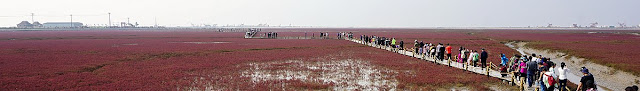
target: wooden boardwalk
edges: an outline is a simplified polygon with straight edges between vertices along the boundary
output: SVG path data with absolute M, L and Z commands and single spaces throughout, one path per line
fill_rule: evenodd
M 500 79 L 509 84 L 518 86 L 521 90 L 532 91 L 537 91 L 539 87 L 536 87 L 539 85 L 535 85 L 529 88 L 527 84 L 526 85 L 526 80 L 519 81 L 515 79 L 513 78 L 515 78 L 513 74 L 509 74 L 506 76 L 502 76 L 501 72 L 497 71 L 498 70 L 493 70 L 490 68 L 483 68 L 479 67 L 469 66 L 463 63 L 459 63 L 454 61 L 446 60 L 440 61 L 436 61 L 435 59 L 425 55 L 414 54 L 412 51 L 398 50 L 394 50 L 393 48 L 382 46 L 378 46 L 374 44 L 367 43 L 363 43 L 362 41 L 354 39 L 345 39 L 356 43 L 357 43 L 377 48 L 385 50 L 412 57 L 442 65 L 447 65 L 450 67 L 464 70 L 472 72 L 483 75 L 487 75 L 488 77 L 492 77 Z M 491 64 L 493 63 L 488 63 Z

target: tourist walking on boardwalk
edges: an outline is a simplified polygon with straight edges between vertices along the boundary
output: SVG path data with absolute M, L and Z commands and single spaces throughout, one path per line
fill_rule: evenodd
M 542 71 L 541 72 L 542 75 L 540 75 L 540 88 L 542 88 L 541 91 L 553 91 L 553 87 L 555 87 L 555 74 L 552 72 L 548 70 L 552 69 L 554 69 L 549 66 L 550 67 L 543 67 Z M 547 64 L 550 65 L 554 65 L 552 64 Z
M 556 69 L 556 64 L 554 62 L 550 61 L 551 60 L 547 58 L 545 59 L 549 61 L 546 62 L 549 68 L 550 68 L 549 71 L 555 73 L 556 73 L 555 67 Z
M 516 68 L 517 68 L 519 64 L 518 64 L 520 60 L 520 55 L 516 54 L 513 54 L 515 55 L 511 57 L 508 64 L 506 64 L 510 66 L 510 68 L 509 72 L 517 70 Z
M 445 47 L 447 58 L 447 59 L 451 61 L 452 55 L 451 56 L 452 52 L 452 46 L 451 48 L 450 44 L 447 43 L 447 46 Z
M 477 50 L 474 50 L 473 52 L 473 56 L 471 57 L 473 57 L 472 61 L 474 62 L 472 62 L 474 67 L 477 67 L 479 59 L 480 59 L 480 55 Z
M 440 48 L 442 47 L 439 42 L 437 46 L 436 44 L 435 51 L 436 51 L 435 55 L 435 59 L 438 60 L 439 60 L 440 56 Z
M 385 41 L 386 43 L 385 44 L 387 48 L 390 47 L 391 47 L 391 39 L 387 38 Z
M 394 38 L 392 38 L 391 42 L 392 50 L 395 52 L 397 52 L 397 48 L 398 48 L 396 44 L 396 39 Z
M 423 48 L 424 42 L 422 41 L 420 41 L 417 46 L 418 50 L 417 53 L 418 55 L 422 55 Z
M 459 58 L 458 62 L 460 63 L 464 63 L 465 60 L 466 62 L 466 57 L 465 59 L 466 54 L 465 56 L 466 50 L 464 49 L 465 48 L 461 46 L 459 50 L 459 53 L 458 58 L 459 56 L 458 60 Z
M 536 54 L 534 52 L 530 57 L 530 59 L 531 61 L 540 62 L 540 61 Z
M 381 37 L 379 40 L 378 45 L 380 45 L 380 47 L 384 47 L 385 39 L 385 37 Z
M 532 86 L 535 79 L 535 74 L 537 73 L 538 67 L 537 62 L 533 61 L 529 61 L 525 64 L 527 64 L 527 76 L 528 80 L 527 78 L 528 86 L 530 87 Z
M 325 33 L 323 33 L 324 38 L 325 37 L 329 37 L 329 33 L 327 32 Z
M 527 60 L 521 59 L 521 61 L 520 61 L 518 66 L 519 72 L 518 76 L 519 75 L 520 82 L 524 82 L 526 81 L 527 73 L 528 69 L 527 71 Z
M 580 84 L 579 82 L 577 90 L 580 91 L 593 91 L 597 90 L 594 77 L 593 75 L 589 73 L 588 69 L 584 67 L 582 67 L 581 72 L 583 73 L 583 77 L 581 77 Z
M 414 55 L 418 52 L 419 48 L 419 42 L 416 40 L 414 40 L 414 53 L 413 51 Z
M 467 57 L 469 56 L 466 55 L 467 51 L 464 47 L 461 47 L 460 53 L 461 63 L 465 63 L 463 62 L 467 61 Z
M 375 47 L 376 45 L 376 39 L 377 39 L 374 35 L 371 40 L 371 44 Z
M 485 68 L 487 66 L 486 62 L 488 57 L 488 53 L 486 52 L 484 48 L 482 48 L 482 53 L 480 55 L 480 60 L 482 64 L 482 68 Z
M 402 40 L 399 42 L 399 46 L 400 48 L 398 49 L 403 50 L 404 50 L 404 42 Z
M 363 36 L 364 42 L 368 42 L 369 36 L 367 35 L 365 35 Z
M 363 43 L 365 43 L 366 45 L 367 41 L 367 37 L 370 37 L 366 35 L 362 35 L 362 39 L 361 37 Z
M 438 46 L 439 46 L 438 52 L 439 51 L 438 55 L 439 55 L 438 59 L 441 61 L 444 61 L 445 52 L 445 48 L 443 44 L 441 43 L 440 42 Z
M 547 89 L 546 85 L 547 84 L 543 83 L 547 81 L 543 79 L 546 78 L 544 75 L 539 75 L 541 76 L 535 76 L 539 79 L 541 80 L 537 80 L 539 86 L 539 90 L 542 91 L 548 91 L 545 89 Z M 542 69 L 540 69 L 540 73 L 544 74 L 545 73 L 549 70 L 544 68 Z
M 429 43 L 425 43 L 422 47 L 422 55 L 425 56 L 426 56 L 429 50 L 428 47 Z
M 507 62 L 508 64 L 509 60 L 505 55 L 506 54 L 501 53 L 501 64 L 500 62 L 501 66 L 506 67 L 507 67 Z
M 470 58 L 467 59 L 467 65 L 470 65 L 475 66 L 476 65 L 473 61 L 473 57 L 474 53 L 473 55 L 473 50 L 466 50 L 469 52 L 469 56 L 466 56 Z
M 542 83 L 543 79 L 542 81 L 541 78 L 540 78 L 543 73 L 544 75 L 544 72 L 541 72 L 544 70 L 545 66 L 544 67 L 543 63 L 539 62 L 537 63 L 538 67 L 537 65 L 538 69 L 538 70 L 536 74 L 535 76 L 534 74 L 535 79 L 533 80 L 539 82 L 537 83 Z M 542 87 L 541 85 L 540 87 Z
M 460 49 L 459 52 L 458 56 L 457 54 L 456 57 L 457 60 L 454 61 L 457 61 L 459 63 L 464 63 L 463 60 L 462 56 L 465 54 L 462 54 L 462 49 Z
M 396 44 L 396 39 L 394 38 L 392 38 L 391 42 L 392 43 L 390 44 L 395 46 Z M 394 46 L 394 48 L 395 48 L 395 47 Z
M 430 57 L 432 58 L 436 57 L 436 52 L 437 54 L 436 46 L 438 45 L 433 45 L 433 43 L 429 49 L 430 49 Z
M 567 78 L 566 76 L 568 72 L 569 74 L 569 70 L 566 66 L 564 62 L 562 62 L 560 66 L 560 68 L 558 68 L 558 72 L 559 86 L 559 90 L 562 91 L 567 91 L 567 89 L 565 89 L 567 85 Z

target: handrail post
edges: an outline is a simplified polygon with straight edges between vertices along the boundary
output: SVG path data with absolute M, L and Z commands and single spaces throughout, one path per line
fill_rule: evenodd
M 468 71 L 468 65 L 465 63 L 463 63 L 463 65 L 466 71 L 467 69 Z
M 412 57 L 415 57 L 415 52 L 412 52 Z
M 491 76 L 489 75 L 490 71 L 490 70 L 492 66 L 491 67 L 492 62 L 491 62 L 487 65 L 490 65 L 486 67 L 486 73 L 488 77 Z
M 449 66 L 451 66 L 451 59 L 447 59 L 449 60 L 447 61 Z

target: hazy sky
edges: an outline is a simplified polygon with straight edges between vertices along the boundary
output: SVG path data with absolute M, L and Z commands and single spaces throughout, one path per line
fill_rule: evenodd
M 132 22 L 138 22 L 142 25 L 153 25 L 156 17 L 159 25 L 170 26 L 190 26 L 190 24 L 217 24 L 221 25 L 232 24 L 251 24 L 288 25 L 338 27 L 480 27 L 503 26 L 544 26 L 550 23 L 560 26 L 569 26 L 574 23 L 581 25 L 586 25 L 592 22 L 598 22 L 602 25 L 615 25 L 619 22 L 623 22 L 630 26 L 640 24 L 640 0 L 5 0 L 0 7 L 0 27 L 6 27 L 13 26 L 23 20 L 31 21 L 30 13 L 35 13 L 35 20 L 42 22 L 70 22 L 70 14 L 74 15 L 73 20 L 87 24 L 108 24 L 107 12 L 111 12 L 113 22 L 119 22 L 126 21 L 128 16 Z

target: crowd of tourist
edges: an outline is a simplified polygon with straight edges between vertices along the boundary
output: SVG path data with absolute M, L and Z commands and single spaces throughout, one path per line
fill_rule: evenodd
M 340 39 L 352 39 L 353 37 L 353 33 L 351 32 L 341 32 L 337 33 L 337 38 Z
M 541 91 L 552 91 L 556 90 L 563 91 L 569 91 L 566 87 L 568 82 L 567 75 L 570 71 L 567 67 L 565 63 L 562 63 L 558 66 L 547 57 L 540 55 L 536 55 L 535 53 L 531 55 L 520 55 L 516 54 L 509 58 L 504 54 L 500 54 L 500 59 L 501 61 L 499 71 L 506 73 L 512 73 L 516 80 L 522 82 L 526 82 L 527 86 L 531 88 L 532 86 L 537 85 Z M 416 55 L 422 55 L 428 57 L 433 58 L 437 61 L 442 61 L 447 60 L 461 63 L 465 63 L 470 66 L 485 68 L 486 67 L 491 65 L 486 64 L 489 53 L 483 48 L 476 50 L 463 47 L 459 47 L 457 55 L 452 55 L 452 47 L 450 44 L 436 43 L 430 43 L 422 41 L 414 40 L 414 46 L 411 48 L 405 48 L 404 41 L 397 42 L 396 38 L 391 38 L 372 35 L 361 35 L 359 40 L 363 43 L 372 45 L 375 47 L 382 47 L 391 48 L 395 53 L 399 50 L 412 51 Z M 594 77 L 586 67 L 582 67 L 580 71 L 582 75 L 577 88 L 578 91 L 593 91 L 597 89 Z
M 277 38 L 278 34 L 279 33 L 273 32 L 269 32 L 264 34 L 268 37 L 266 38 Z

